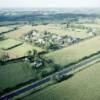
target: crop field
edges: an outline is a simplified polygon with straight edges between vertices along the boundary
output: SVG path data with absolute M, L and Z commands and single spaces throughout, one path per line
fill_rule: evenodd
M 9 31 L 13 29 L 13 27 L 11 26 L 0 26 L 0 33 Z
M 25 25 L 23 26 L 18 28 L 17 30 L 10 32 L 7 33 L 6 36 L 11 38 L 18 39 L 22 36 L 26 34 L 31 31 L 33 30 L 31 29 L 33 29 L 31 25 Z
M 12 87 L 18 84 L 27 80 L 29 80 L 29 79 L 34 77 L 34 75 L 31 71 L 27 66 L 25 63 L 26 62 L 20 61 L 22 62 L 12 63 L 5 65 L 1 66 L 0 64 L 0 92 L 3 88 L 4 89 L 8 87 Z
M 100 24 L 83 24 L 84 26 L 93 28 L 100 29 Z
M 22 99 L 23 100 L 100 100 L 100 62 L 97 63 L 93 65 L 89 66 L 90 67 L 86 69 L 80 72 L 79 72 L 76 74 L 71 78 L 58 84 L 54 85 L 43 90 L 37 93 L 32 94 Z
M 100 9 L 91 8 L 85 9 L 81 8 L 81 9 L 74 8 L 70 9 L 61 8 L 59 4 L 57 8 L 43 9 L 39 8 L 38 9 L 24 8 L 18 9 L 10 7 L 9 9 L 2 8 L 0 12 L 0 99 L 2 99 L 1 97 L 5 96 L 5 99 L 24 100 L 100 100 L 100 63 L 99 59 L 100 47 Z M 25 6 L 23 2 L 23 5 Z M 79 70 L 82 69 L 84 70 Z
M 100 23 L 86 23 L 82 24 L 74 24 L 73 26 L 81 27 L 85 27 L 95 29 L 100 29 Z
M 12 59 L 14 55 L 16 57 L 21 57 L 27 55 L 27 52 L 31 50 L 31 51 L 36 50 L 38 51 L 36 52 L 40 52 L 44 51 L 44 50 L 40 48 L 33 45 L 31 45 L 27 43 L 23 43 L 23 44 L 19 46 L 9 50 L 7 51 L 10 55 Z
M 48 59 L 52 59 L 54 62 L 55 63 L 61 66 L 65 66 L 71 63 L 73 63 L 77 61 L 78 61 L 83 58 L 99 51 L 100 51 L 100 45 L 99 40 L 100 42 L 100 36 L 99 36 L 92 38 L 83 42 L 81 42 L 77 44 L 71 46 L 57 51 L 46 54 L 44 57 Z
M 40 32 L 44 32 L 45 31 L 53 33 L 64 36 L 65 35 L 67 35 L 78 38 L 84 38 L 88 37 L 87 30 L 78 29 L 74 28 L 67 28 L 67 25 L 53 24 L 49 24 L 47 25 L 42 25 L 34 26 L 34 29 L 38 30 Z
M 10 48 L 21 43 L 22 42 L 12 39 L 4 39 L 6 40 L 1 40 L 0 43 L 0 49 L 4 49 L 5 50 Z
M 4 52 L 4 51 L 0 49 L 0 59 L 1 57 Z

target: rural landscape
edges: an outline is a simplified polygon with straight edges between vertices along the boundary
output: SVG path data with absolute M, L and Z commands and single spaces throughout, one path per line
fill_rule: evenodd
M 66 9 L 31 9 L 27 10 L 5 9 L 0 10 L 0 100 L 100 100 L 100 42 L 100 9 L 80 9 L 82 10 L 76 9 L 72 10 Z

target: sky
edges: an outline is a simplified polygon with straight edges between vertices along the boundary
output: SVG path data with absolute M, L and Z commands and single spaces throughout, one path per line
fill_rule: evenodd
M 0 0 L 0 8 L 100 8 L 100 0 Z

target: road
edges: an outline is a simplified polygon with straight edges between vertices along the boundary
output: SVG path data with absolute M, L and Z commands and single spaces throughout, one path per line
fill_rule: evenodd
M 78 69 L 82 69 L 88 64 L 93 62 L 94 64 L 94 61 L 100 61 L 100 54 L 99 54 L 97 55 L 96 55 L 88 59 L 82 61 L 74 65 L 70 66 L 69 67 L 64 69 L 49 76 L 47 76 L 47 77 L 33 83 L 29 85 L 24 87 L 17 90 L 15 90 L 0 97 L 0 100 L 8 100 L 16 96 L 31 90 L 36 88 L 37 87 L 38 87 L 50 81 L 53 76 L 56 75 L 61 75 L 61 76 L 65 74 L 68 75 L 69 75 L 69 74 L 74 72 L 74 70 Z

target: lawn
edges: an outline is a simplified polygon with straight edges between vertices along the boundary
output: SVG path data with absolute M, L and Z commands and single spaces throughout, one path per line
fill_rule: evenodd
M 22 42 L 12 39 L 7 39 L 0 41 L 0 49 L 7 49 L 12 47 L 21 43 Z
M 71 46 L 65 48 L 52 52 L 45 55 L 43 56 L 47 59 L 52 59 L 54 62 L 55 63 L 63 67 L 64 66 L 68 65 L 69 64 L 77 61 L 83 58 L 99 51 L 100 51 L 100 36 L 99 36 L 92 38 L 85 41 L 81 42 L 77 44 L 75 44 Z
M 0 91 L 4 89 L 9 87 L 13 87 L 18 84 L 25 81 L 29 80 L 30 78 L 34 78 L 35 74 L 34 76 L 35 72 L 34 74 L 31 69 L 28 67 L 27 66 L 24 61 L 20 61 L 22 62 L 11 63 L 6 65 L 1 66 L 0 64 Z
M 77 73 L 71 78 L 58 84 L 51 86 L 43 90 L 30 95 L 25 97 L 26 98 L 21 99 L 24 100 L 100 100 L 100 62 L 97 63 L 82 71 L 78 73 Z

